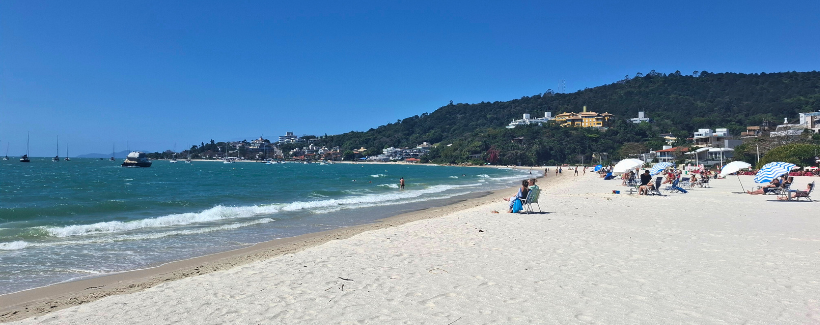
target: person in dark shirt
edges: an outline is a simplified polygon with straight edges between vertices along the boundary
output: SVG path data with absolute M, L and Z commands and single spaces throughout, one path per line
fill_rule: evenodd
M 639 188 L 638 195 L 643 195 L 648 194 L 649 190 L 650 190 L 652 185 L 650 183 L 652 179 L 652 177 L 650 174 L 649 170 L 645 170 L 645 172 L 640 176 L 641 182 Z

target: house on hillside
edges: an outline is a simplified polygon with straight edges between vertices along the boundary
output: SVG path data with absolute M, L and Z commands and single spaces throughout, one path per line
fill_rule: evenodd
M 586 106 L 583 106 L 583 110 L 581 113 L 567 112 L 562 113 L 555 116 L 555 121 L 563 127 L 584 127 L 605 128 L 610 125 L 613 115 L 607 112 L 604 113 L 588 112 Z
M 544 117 L 538 118 L 531 118 L 530 114 L 523 114 L 523 118 L 518 120 L 514 120 L 505 128 L 511 129 L 517 126 L 528 125 L 535 124 L 542 125 L 551 121 L 554 119 L 551 112 L 545 112 Z
M 638 117 L 636 118 L 631 118 L 629 119 L 632 123 L 637 124 L 645 122 L 647 123 L 651 122 L 651 120 L 645 116 L 645 112 L 641 111 L 639 112 L 638 113 Z

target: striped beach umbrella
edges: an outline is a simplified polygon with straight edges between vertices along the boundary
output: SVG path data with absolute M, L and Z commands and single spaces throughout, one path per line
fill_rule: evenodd
M 786 174 L 796 167 L 796 165 L 790 163 L 782 162 L 772 162 L 765 165 L 759 170 L 754 179 L 754 183 L 764 183 L 771 182 L 775 178 L 780 176 Z
M 675 166 L 673 165 L 675 164 L 668 162 L 661 162 L 653 165 L 653 166 L 650 170 L 650 175 L 654 176 L 655 175 L 661 172 L 667 168 Z

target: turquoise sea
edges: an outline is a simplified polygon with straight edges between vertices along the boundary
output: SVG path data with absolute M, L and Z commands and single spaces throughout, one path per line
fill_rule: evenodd
M 154 266 L 171 261 L 249 246 L 259 242 L 365 223 L 401 213 L 432 206 L 438 206 L 494 189 L 512 186 L 529 174 L 524 171 L 508 169 L 378 164 L 303 164 L 289 163 L 269 165 L 260 163 L 184 162 L 155 161 L 151 168 L 123 168 L 116 162 L 87 159 L 53 162 L 48 158 L 34 158 L 27 164 L 16 160 L 0 161 L 0 295 L 69 280 Z M 407 186 L 403 191 L 397 187 L 401 177 L 405 178 Z

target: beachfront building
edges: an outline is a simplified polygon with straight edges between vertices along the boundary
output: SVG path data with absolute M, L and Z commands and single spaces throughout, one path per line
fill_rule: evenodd
M 687 163 L 691 163 L 696 165 L 722 165 L 731 158 L 733 157 L 734 152 L 734 148 L 722 147 L 704 147 L 685 153 Z
M 540 126 L 546 123 L 548 123 L 554 119 L 551 112 L 545 112 L 544 117 L 536 118 L 531 118 L 530 114 L 523 114 L 523 118 L 518 120 L 514 120 L 505 128 L 511 129 L 517 126 L 526 125 L 536 124 Z
M 641 111 L 639 112 L 638 113 L 638 117 L 636 118 L 631 118 L 629 119 L 632 123 L 637 124 L 642 123 L 644 122 L 649 123 L 651 120 L 645 116 L 645 112 Z
M 680 158 L 690 149 L 686 147 L 678 147 L 664 146 L 662 150 L 659 150 L 654 152 L 659 163 L 660 162 L 669 162 L 673 163 Z
M 789 124 L 788 119 L 784 119 L 783 124 L 777 126 L 774 131 L 770 132 L 770 137 L 798 136 L 802 134 L 805 130 L 809 130 L 813 133 L 820 133 L 820 111 L 817 112 L 799 113 L 799 118 L 797 123 Z
M 719 147 L 718 143 L 721 143 L 725 140 L 731 138 L 726 128 L 718 128 L 714 130 L 710 129 L 700 129 L 696 132 L 694 132 L 693 140 L 694 146 L 699 147 Z
M 382 154 L 376 156 L 368 157 L 368 160 L 377 161 L 406 161 L 409 159 L 417 159 L 429 152 L 429 147 L 424 149 L 421 145 L 415 148 L 398 148 L 390 147 L 382 150 Z
M 799 120 L 798 124 L 805 125 L 806 129 L 810 129 L 814 133 L 820 133 L 820 111 L 816 112 L 804 113 L 799 113 Z
M 554 119 L 557 123 L 563 127 L 587 127 L 604 128 L 608 127 L 611 122 L 613 115 L 606 112 L 601 114 L 594 112 L 588 112 L 586 106 L 583 106 L 583 111 L 580 113 L 566 112 L 556 115 Z

